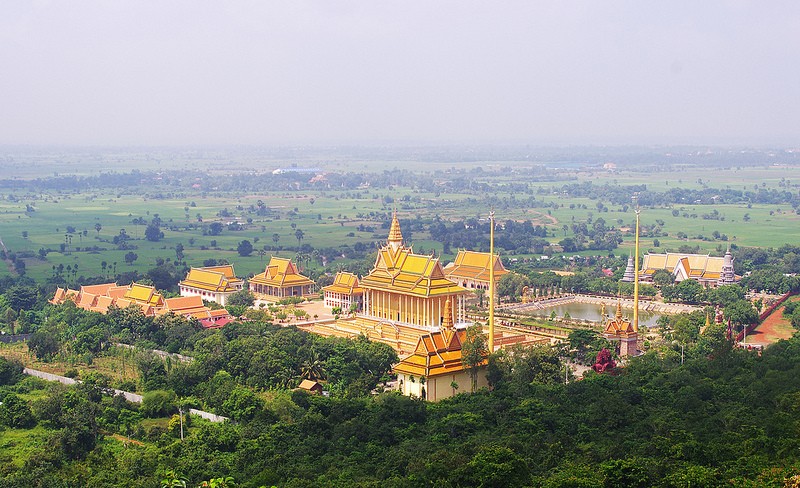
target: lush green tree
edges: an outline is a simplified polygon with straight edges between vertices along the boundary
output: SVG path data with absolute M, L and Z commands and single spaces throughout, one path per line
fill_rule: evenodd
M 146 228 L 144 234 L 145 238 L 149 241 L 153 242 L 157 242 L 164 238 L 164 233 L 160 230 L 159 226 L 153 224 L 149 224 Z
M 664 270 L 657 270 L 653 275 L 653 282 L 656 286 L 661 287 L 670 285 L 674 284 L 675 278 L 673 274 L 668 271 Z
M 14 428 L 29 428 L 37 423 L 33 415 L 30 407 L 27 401 L 13 393 L 2 396 L 0 403 L 0 424 Z
M 758 323 L 758 313 L 750 301 L 742 299 L 731 303 L 724 308 L 723 312 L 725 317 L 731 320 L 731 321 L 737 328 L 740 328 Z
M 12 385 L 22 378 L 22 373 L 25 366 L 18 360 L 5 358 L 7 357 L 0 356 L 0 386 L 5 385 Z
M 707 300 L 713 305 L 719 305 L 723 307 L 745 298 L 745 290 L 737 284 L 733 284 L 716 287 L 707 291 L 706 296 Z
M 498 282 L 496 293 L 501 297 L 506 297 L 516 301 L 522 294 L 523 288 L 530 285 L 530 279 L 521 274 L 512 272 L 502 276 Z
M 477 387 L 479 370 L 489 354 L 487 339 L 480 324 L 474 324 L 467 328 L 464 341 L 462 345 L 462 360 L 463 364 L 469 371 L 471 379 L 471 391 L 475 391 Z
M 34 308 L 39 298 L 39 290 L 37 286 L 16 285 L 9 288 L 5 291 L 5 298 L 10 308 L 17 312 L 24 310 L 30 310 Z
M 172 413 L 175 409 L 176 401 L 176 397 L 175 392 L 163 390 L 152 390 L 144 393 L 141 408 L 141 413 L 147 417 L 162 417 Z
M 229 296 L 226 303 L 229 305 L 234 305 L 248 307 L 252 307 L 255 302 L 255 296 L 249 289 L 245 288 L 241 290 L 234 293 Z
M 252 243 L 248 240 L 242 240 L 237 247 L 237 251 L 240 256 L 245 257 L 251 255 L 254 249 Z
M 37 358 L 45 361 L 49 360 L 58 353 L 61 347 L 61 343 L 58 338 L 58 333 L 53 329 L 41 329 L 33 334 L 28 341 L 28 346 L 31 351 L 33 351 Z

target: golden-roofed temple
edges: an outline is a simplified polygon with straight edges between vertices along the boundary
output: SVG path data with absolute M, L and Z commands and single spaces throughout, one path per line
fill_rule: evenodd
M 299 297 L 308 298 L 315 297 L 315 283 L 310 279 L 300 274 L 295 264 L 288 259 L 272 256 L 264 272 L 255 276 L 249 280 L 249 289 L 259 298 L 275 301 L 290 297 Z
M 462 347 L 466 334 L 464 329 L 458 330 L 454 328 L 451 304 L 449 298 L 445 303 L 443 324 L 440 330 L 420 336 L 414 352 L 400 361 L 393 369 L 398 378 L 398 388 L 404 395 L 417 397 L 431 401 L 436 401 L 453 396 L 457 393 L 458 388 L 468 388 L 472 383 L 471 374 L 462 362 Z M 489 386 L 485 374 L 477 374 L 478 387 Z M 480 366 L 485 368 L 485 360 Z
M 243 289 L 244 281 L 240 279 L 236 276 L 232 265 L 224 265 L 220 266 L 216 266 L 196 268 L 191 268 L 184 280 L 179 283 L 181 297 L 200 296 L 203 300 L 216 302 L 223 306 L 226 305 L 227 299 L 230 295 Z
M 615 316 L 608 318 L 604 326 L 603 336 L 610 341 L 619 343 L 618 349 L 618 353 L 620 357 L 634 356 L 638 354 L 638 332 L 635 325 L 628 319 L 623 317 L 622 313 L 621 302 L 618 301 Z
M 493 260 L 489 253 L 464 250 L 459 250 L 457 255 L 454 261 L 446 265 L 443 269 L 447 278 L 467 289 L 476 289 L 489 290 L 489 282 L 490 266 L 494 267 L 494 276 L 496 286 L 502 276 L 510 272 L 505 269 L 499 256 L 495 254 Z
M 724 257 L 714 257 L 707 255 L 674 253 L 656 254 L 649 253 L 644 256 L 640 280 L 645 281 L 652 281 L 654 273 L 659 270 L 665 270 L 673 274 L 676 282 L 692 279 L 706 286 L 715 286 L 735 283 L 737 279 L 733 272 L 733 260 L 729 250 Z
M 352 273 L 341 271 L 336 275 L 332 284 L 323 288 L 324 303 L 326 307 L 334 308 L 339 306 L 343 311 L 347 311 L 353 303 L 357 303 L 360 307 L 363 301 L 364 290 L 360 286 L 358 277 Z
M 438 330 L 442 323 L 445 302 L 449 299 L 455 304 L 456 326 L 466 326 L 464 297 L 469 291 L 447 278 L 438 259 L 431 255 L 414 254 L 412 248 L 404 246 L 400 225 L 395 211 L 393 217 L 387 245 L 380 249 L 373 268 L 367 276 L 362 279 L 360 285 L 364 290 L 364 303 L 361 317 L 379 322 L 387 321 L 397 325 L 407 326 L 432 331 Z

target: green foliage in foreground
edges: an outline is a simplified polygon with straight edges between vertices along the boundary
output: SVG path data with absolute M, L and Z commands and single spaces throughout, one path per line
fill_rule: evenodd
M 202 423 L 192 428 L 183 443 L 173 433 L 154 431 L 145 444 L 119 449 L 103 440 L 93 449 L 79 449 L 74 439 L 100 439 L 90 426 L 100 424 L 113 428 L 113 402 L 94 398 L 91 390 L 71 389 L 52 394 L 49 401 L 36 403 L 33 409 L 38 421 L 48 425 L 61 447 L 42 446 L 21 463 L 9 463 L 0 474 L 1 486 L 157 486 L 170 469 L 194 486 L 211 478 L 232 476 L 239 486 L 489 486 L 598 487 L 657 486 L 782 486 L 785 479 L 800 472 L 800 421 L 798 415 L 800 380 L 800 337 L 770 346 L 762 355 L 720 346 L 710 356 L 692 357 L 681 367 L 679 355 L 672 352 L 650 353 L 634 360 L 617 376 L 593 374 L 567 385 L 526 381 L 500 381 L 493 392 L 482 392 L 432 404 L 392 394 L 355 398 L 325 398 L 304 394 L 272 395 L 238 423 L 214 424 Z M 129 410 L 120 405 L 118 415 Z

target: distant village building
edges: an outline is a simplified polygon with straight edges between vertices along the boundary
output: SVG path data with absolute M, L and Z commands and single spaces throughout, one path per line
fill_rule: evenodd
M 454 328 L 451 301 L 447 299 L 444 311 L 444 322 L 440 330 L 423 335 L 419 338 L 414 352 L 401 360 L 393 370 L 397 375 L 399 392 L 407 396 L 415 396 L 430 401 L 436 401 L 454 396 L 460 391 L 470 391 L 472 380 L 470 372 L 462 362 L 462 346 L 466 336 L 466 329 L 458 330 Z M 477 388 L 488 386 L 485 361 L 481 364 L 477 377 Z
M 641 281 L 652 282 L 654 273 L 659 270 L 665 270 L 673 274 L 676 283 L 688 279 L 697 281 L 705 286 L 713 287 L 736 283 L 740 279 L 734 274 L 733 259 L 729 249 L 723 257 L 714 257 L 707 255 L 671 253 L 661 254 L 645 254 L 640 277 Z
M 222 266 L 217 266 L 197 268 L 191 268 L 184 280 L 179 283 L 180 293 L 182 297 L 199 296 L 204 300 L 218 303 L 225 307 L 229 296 L 243 289 L 244 281 L 235 276 L 233 265 L 224 265 Z
M 323 288 L 324 304 L 327 307 L 334 308 L 338 307 L 345 311 L 349 310 L 352 304 L 358 304 L 360 309 L 363 300 L 364 290 L 360 287 L 358 278 L 355 274 L 347 272 L 339 272 L 335 277 L 333 283 Z
M 264 272 L 255 276 L 249 280 L 249 289 L 259 298 L 276 301 L 291 297 L 311 298 L 316 296 L 315 289 L 315 283 L 310 279 L 300 274 L 295 264 L 288 259 L 272 256 Z

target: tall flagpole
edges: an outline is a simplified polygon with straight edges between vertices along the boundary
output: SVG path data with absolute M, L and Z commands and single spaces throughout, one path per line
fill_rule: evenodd
M 634 199 L 636 219 L 635 240 L 635 261 L 634 284 L 634 304 L 633 327 L 635 333 L 638 333 L 639 323 L 638 319 L 639 309 L 638 300 L 639 302 L 639 230 L 640 208 L 638 202 L 638 194 L 634 194 Z
M 490 213 L 490 245 L 489 278 L 489 331 L 488 348 L 490 354 L 494 352 L 494 299 L 495 293 L 494 270 L 494 213 L 493 209 Z

